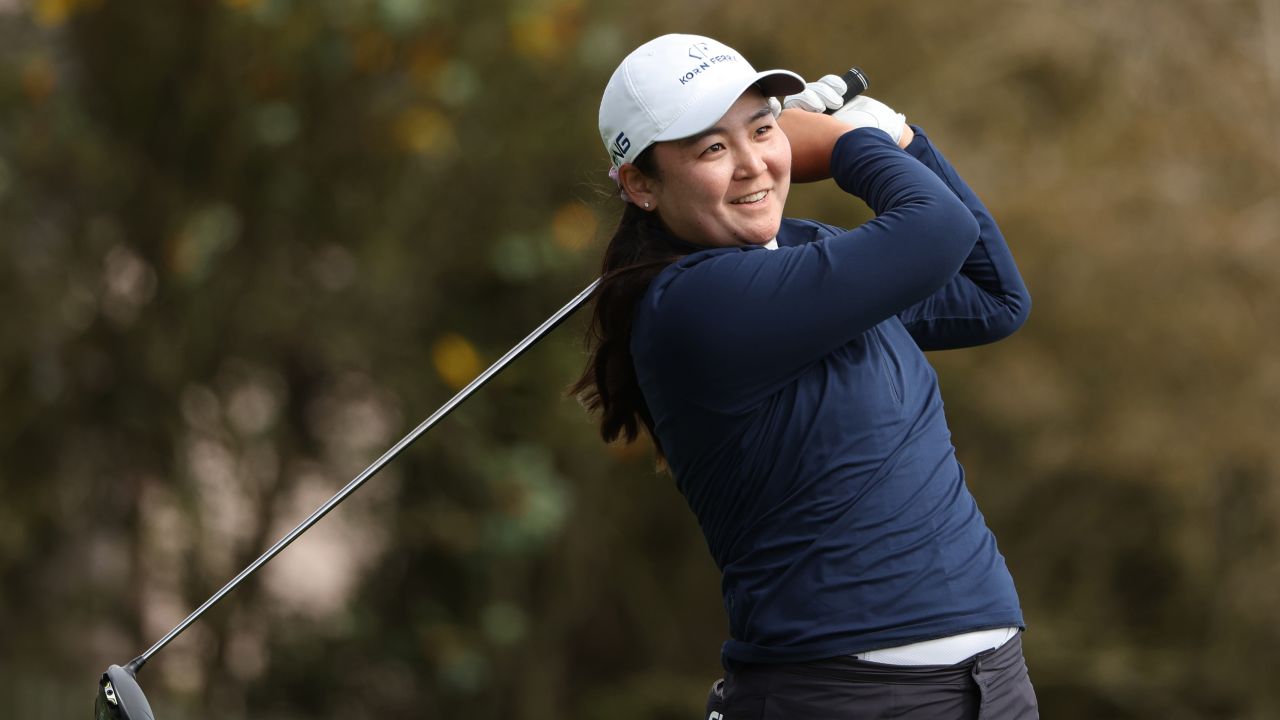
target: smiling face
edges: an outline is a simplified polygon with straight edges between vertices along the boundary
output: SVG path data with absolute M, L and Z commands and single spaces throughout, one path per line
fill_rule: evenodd
M 790 183 L 791 150 L 787 139 L 778 126 L 761 91 L 753 88 L 746 91 L 713 127 L 693 137 L 657 143 L 652 148 L 658 173 L 656 178 L 646 177 L 632 166 L 624 166 L 622 175 L 628 191 L 638 203 L 649 202 L 669 231 L 688 242 L 711 246 L 760 245 L 776 237 Z

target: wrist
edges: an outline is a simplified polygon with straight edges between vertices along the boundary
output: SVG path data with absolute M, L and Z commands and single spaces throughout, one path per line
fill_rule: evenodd
M 899 147 L 905 150 L 911 143 L 914 140 L 915 134 L 911 126 L 904 121 L 903 124 L 901 133 L 898 140 Z

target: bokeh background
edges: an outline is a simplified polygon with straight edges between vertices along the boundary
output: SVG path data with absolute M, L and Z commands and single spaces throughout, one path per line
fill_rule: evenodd
M 1275 0 L 970 0 L 965 3 L 661 0 L 630 4 L 585 0 L 0 0 L 0 479 L 0 668 L 7 716 L 88 717 L 99 672 L 134 657 L 591 279 L 618 211 L 595 127 L 600 90 L 625 52 L 662 31 L 709 33 L 741 50 L 758 67 L 790 67 L 811 78 L 858 64 L 872 77 L 873 93 L 925 127 L 1002 221 L 1036 300 L 1030 323 L 1006 343 L 935 356 L 960 457 L 1019 585 L 1030 627 L 1025 648 L 1046 718 L 1280 718 L 1280 289 L 1280 4 Z M 657 720 L 698 717 L 726 631 L 715 570 L 690 513 L 645 446 L 605 447 L 579 405 L 563 393 L 582 367 L 585 315 L 567 323 L 151 662 L 140 678 L 161 718 L 453 718 Z M 828 184 L 793 190 L 789 213 L 851 226 L 868 219 L 867 209 Z

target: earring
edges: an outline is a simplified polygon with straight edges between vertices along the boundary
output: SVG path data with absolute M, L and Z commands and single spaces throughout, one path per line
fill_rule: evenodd
M 651 207 L 650 203 L 646 201 L 645 203 L 644 201 L 644 207 L 645 209 L 649 209 Z

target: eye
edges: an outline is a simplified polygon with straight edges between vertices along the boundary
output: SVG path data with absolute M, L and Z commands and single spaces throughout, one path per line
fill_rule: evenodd
M 724 145 L 721 143 L 713 143 L 705 149 L 701 154 L 705 156 L 705 155 L 720 151 L 724 149 Z
M 768 134 L 772 130 L 773 126 L 771 125 L 765 125 L 757 128 L 755 132 L 756 136 L 762 136 Z

